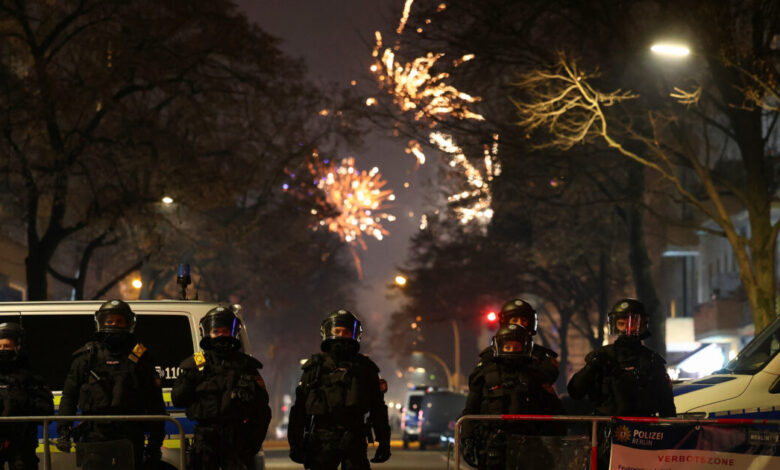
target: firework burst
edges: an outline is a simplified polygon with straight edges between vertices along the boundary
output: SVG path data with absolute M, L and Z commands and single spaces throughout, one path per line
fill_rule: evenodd
M 300 198 L 314 197 L 315 207 L 311 209 L 311 214 L 317 216 L 318 222 L 311 228 L 315 230 L 324 229 L 337 234 L 341 240 L 349 245 L 359 276 L 362 280 L 362 269 L 359 257 L 354 248 L 368 249 L 364 238 L 369 237 L 381 240 L 390 233 L 382 223 L 396 221 L 395 215 L 384 212 L 395 198 L 392 190 L 385 189 L 386 183 L 377 167 L 365 172 L 357 169 L 353 158 L 346 158 L 337 163 L 319 157 L 316 150 L 307 165 L 308 173 L 304 178 L 288 172 L 291 181 L 282 185 L 283 191 L 297 194 Z
M 324 194 L 327 205 L 333 209 L 334 214 L 323 214 L 323 218 L 319 221 L 319 225 L 334 233 L 338 234 L 342 241 L 359 246 L 365 250 L 366 246 L 364 238 L 369 236 L 381 241 L 389 232 L 382 226 L 383 221 L 392 222 L 396 217 L 385 212 L 388 202 L 394 200 L 393 190 L 384 189 L 386 182 L 376 166 L 369 171 L 361 171 L 355 168 L 354 158 L 345 158 L 337 165 L 326 163 L 318 159 L 309 162 L 309 170 L 316 186 Z
M 492 218 L 490 183 L 501 171 L 498 155 L 498 135 L 493 135 L 493 143 L 484 147 L 481 169 L 474 165 L 451 137 L 436 130 L 439 122 L 450 119 L 483 121 L 485 117 L 472 110 L 472 106 L 482 99 L 461 91 L 446 82 L 450 75 L 446 72 L 430 75 L 434 65 L 444 57 L 443 53 L 429 53 L 422 57 L 415 58 L 408 62 L 399 62 L 394 48 L 384 47 L 381 34 L 378 30 L 375 34 L 376 43 L 372 54 L 376 61 L 371 67 L 380 88 L 392 96 L 394 102 L 402 112 L 412 113 L 414 120 L 428 123 L 430 127 L 429 142 L 437 149 L 450 157 L 449 166 L 463 175 L 464 179 L 455 193 L 448 196 L 448 200 L 460 222 L 466 224 L 475 221 L 483 228 Z M 426 160 L 422 145 L 416 140 L 409 140 L 405 153 L 414 155 L 421 166 Z M 413 0 L 407 0 L 396 33 L 401 34 L 409 18 Z M 467 54 L 452 61 L 452 67 L 457 67 L 475 58 L 474 54 Z M 436 10 L 441 11 L 447 7 L 442 2 Z

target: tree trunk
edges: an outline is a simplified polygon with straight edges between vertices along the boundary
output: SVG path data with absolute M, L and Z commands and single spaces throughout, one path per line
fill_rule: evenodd
M 651 272 L 652 263 L 648 254 L 644 236 L 644 205 L 642 200 L 644 193 L 644 169 L 641 165 L 632 163 L 630 166 L 628 182 L 633 202 L 625 211 L 629 246 L 629 261 L 637 297 L 644 305 L 649 317 L 650 338 L 646 341 L 647 345 L 663 356 L 666 354 L 665 327 L 666 317 L 656 292 Z
M 776 316 L 776 303 L 775 255 L 775 240 L 768 241 L 769 235 L 753 233 L 751 237 L 751 258 L 754 275 L 754 286 L 746 289 L 756 333 L 766 327 Z M 771 227 L 766 227 L 767 231 L 771 232 Z
M 41 250 L 30 244 L 31 248 L 28 251 L 28 255 L 25 260 L 26 270 L 27 294 L 27 300 L 47 300 L 48 296 L 48 284 L 47 271 L 49 263 L 49 257 Z
M 559 364 L 560 373 L 557 381 L 555 385 L 556 389 L 559 393 L 565 393 L 567 384 L 568 348 L 567 338 L 568 334 L 569 323 L 573 318 L 573 313 L 567 310 L 566 312 L 558 312 L 561 316 L 559 328 L 560 347 Z

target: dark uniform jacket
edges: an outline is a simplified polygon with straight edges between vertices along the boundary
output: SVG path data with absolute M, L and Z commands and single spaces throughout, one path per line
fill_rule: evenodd
M 161 379 L 153 364 L 145 347 L 132 341 L 123 347 L 109 348 L 106 343 L 99 341 L 91 341 L 73 353 L 73 359 L 63 387 L 59 413 L 63 415 L 75 415 L 78 407 L 84 415 L 137 414 L 164 415 L 166 411 L 161 388 Z M 136 443 L 140 432 L 150 431 L 149 444 L 150 448 L 160 448 L 164 438 L 164 421 L 137 423 L 94 423 L 84 422 L 86 435 L 80 437 L 77 431 L 75 440 L 102 440 L 126 437 L 133 438 Z M 60 429 L 71 423 L 59 423 Z
M 539 373 L 533 360 L 512 360 L 496 359 L 491 355 L 479 363 L 469 378 L 469 393 L 462 415 L 497 414 L 563 414 L 563 407 L 557 395 L 549 390 Z M 500 426 L 506 431 L 512 433 L 534 435 L 552 435 L 561 434 L 563 428 L 559 424 L 516 422 Z M 469 421 L 463 424 L 463 439 L 478 439 L 491 430 L 496 429 L 498 425 Z
M 180 366 L 182 370 L 172 390 L 172 401 L 175 406 L 186 408 L 187 417 L 198 422 L 199 427 L 212 427 L 231 432 L 236 436 L 235 445 L 236 452 L 245 455 L 254 455 L 261 449 L 271 418 L 268 393 L 259 371 L 263 366 L 258 360 L 240 351 L 232 351 L 218 354 L 210 351 L 196 353 L 183 361 Z
M 25 359 L 21 358 L 11 362 L 0 364 L 0 415 L 4 417 L 11 416 L 41 416 L 53 414 L 53 397 L 51 392 L 44 383 L 43 379 L 29 370 Z M 4 449 L 15 447 L 22 451 L 31 451 L 33 459 L 38 444 L 37 433 L 37 423 L 9 423 L 0 425 L 0 448 Z M 0 451 L 0 461 L 5 460 L 4 454 Z
M 303 372 L 299 385 L 296 389 L 296 400 L 290 412 L 288 431 L 288 440 L 292 448 L 304 446 L 304 432 L 312 432 L 311 425 L 316 429 L 343 429 L 351 433 L 365 445 L 368 428 L 364 426 L 364 416 L 368 414 L 369 423 L 379 444 L 390 444 L 390 432 L 387 409 L 380 385 L 379 370 L 375 363 L 364 355 L 356 353 L 348 359 L 337 361 L 332 354 L 326 352 L 315 355 L 302 366 Z
M 545 384 L 554 385 L 558 378 L 559 374 L 559 363 L 557 359 L 558 355 L 556 352 L 543 346 L 533 344 L 532 357 L 533 361 L 530 363 L 530 367 Z M 492 360 L 495 353 L 493 346 L 489 346 L 480 353 L 480 357 L 483 362 Z
M 655 416 L 668 417 L 676 415 L 671 383 L 666 371 L 664 359 L 652 350 L 643 346 L 639 340 L 621 336 L 614 344 L 601 347 L 587 354 L 585 367 L 573 376 L 567 387 L 571 398 L 580 399 L 588 396 L 595 406 L 598 414 L 610 416 Z

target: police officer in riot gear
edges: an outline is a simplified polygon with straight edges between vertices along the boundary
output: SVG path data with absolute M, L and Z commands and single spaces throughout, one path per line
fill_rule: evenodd
M 636 299 L 626 298 L 617 302 L 608 314 L 609 333 L 618 336 L 614 343 L 592 351 L 585 357 L 586 365 L 572 377 L 567 387 L 571 398 L 581 399 L 587 396 L 595 404 L 597 414 L 608 416 L 649 416 L 672 417 L 676 415 L 671 383 L 665 367 L 665 360 L 658 354 L 642 344 L 642 340 L 650 335 L 648 328 L 648 315 L 642 303 Z M 609 456 L 609 441 L 608 428 L 603 428 L 599 456 L 599 468 L 607 468 Z
M 537 335 L 538 325 L 537 311 L 526 301 L 518 297 L 505 303 L 498 313 L 499 327 L 504 327 L 510 324 L 514 324 L 522 326 L 533 336 Z M 545 384 L 547 389 L 550 393 L 555 394 L 554 386 L 559 374 L 559 365 L 556 352 L 534 342 L 531 356 L 533 360 L 531 364 Z M 490 361 L 493 354 L 494 348 L 488 346 L 480 355 L 483 361 Z
M 78 407 L 84 415 L 130 415 L 134 414 L 159 415 L 166 414 L 161 388 L 161 380 L 145 346 L 137 341 L 133 333 L 136 322 L 135 314 L 126 302 L 119 300 L 111 300 L 102 304 L 95 313 L 96 331 L 94 339 L 73 353 L 73 359 L 63 387 L 59 415 L 75 415 Z M 164 422 L 100 422 L 84 421 L 74 430 L 71 422 L 60 421 L 58 425 L 59 436 L 56 447 L 61 451 L 70 452 L 71 439 L 81 443 L 124 441 L 132 446 L 133 466 L 137 469 L 159 465 L 164 434 Z M 124 455 L 113 454 L 118 448 L 85 445 L 82 452 L 77 448 L 77 458 L 84 468 L 103 470 L 117 465 L 128 467 Z M 149 433 L 148 442 L 145 446 L 145 432 Z
M 511 323 L 500 328 L 493 339 L 491 347 L 493 353 L 489 361 L 481 361 L 469 377 L 469 391 L 463 415 L 494 414 L 557 414 L 561 412 L 559 399 L 552 400 L 533 365 L 532 352 L 534 348 L 532 335 L 525 327 Z M 461 441 L 464 451 L 464 458 L 471 466 L 481 469 L 507 469 L 507 438 L 512 435 L 550 435 L 565 434 L 565 428 L 555 424 L 519 422 L 497 424 L 468 421 L 464 423 Z M 539 444 L 530 447 L 535 449 L 534 462 L 541 464 L 549 457 Z
M 29 370 L 26 357 L 23 352 L 23 341 L 24 331 L 19 323 L 1 323 L 0 328 L 0 415 L 5 417 L 14 416 L 47 415 L 53 414 L 53 400 L 52 393 L 45 385 L 43 379 Z M 38 470 L 38 460 L 36 456 L 37 438 L 37 423 L 9 423 L 0 425 L 0 468 L 4 468 L 7 462 L 10 470 Z
M 384 400 L 379 370 L 373 361 L 358 352 L 362 329 L 360 321 L 349 311 L 341 309 L 329 314 L 321 324 L 321 353 L 313 355 L 302 367 L 303 373 L 296 391 L 296 400 L 290 412 L 288 435 L 291 459 L 309 469 L 334 470 L 341 464 L 343 469 L 363 470 L 371 468 L 367 456 L 367 441 L 373 442 L 375 435 L 378 446 L 370 462 L 379 463 L 387 461 L 390 457 L 390 432 L 387 409 Z
M 271 419 L 268 394 L 259 370 L 263 366 L 258 360 L 241 351 L 240 336 L 243 325 L 231 306 L 219 306 L 210 310 L 200 321 L 200 345 L 203 350 L 184 360 L 180 366 L 182 370 L 172 390 L 172 399 L 174 406 L 186 408 L 187 417 L 196 421 L 189 465 L 190 470 L 253 470 L 255 457 L 261 448 Z

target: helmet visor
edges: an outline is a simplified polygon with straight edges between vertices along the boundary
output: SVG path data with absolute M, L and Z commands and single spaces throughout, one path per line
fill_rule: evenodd
M 242 327 L 241 322 L 231 311 L 205 317 L 201 324 L 203 337 L 217 338 L 218 337 L 230 337 L 238 339 Z
M 120 310 L 100 310 L 95 313 L 95 318 L 97 326 L 97 332 L 103 332 L 107 333 L 114 332 L 132 332 L 135 325 L 135 317 Z
M 647 326 L 643 318 L 639 313 L 627 312 L 628 313 L 614 314 L 610 315 L 609 320 L 609 331 L 611 335 L 640 336 L 646 331 Z
M 497 335 L 493 341 L 495 357 L 504 358 L 526 358 L 531 356 L 533 345 L 533 341 L 530 335 L 526 334 L 509 334 L 507 335 Z
M 537 329 L 537 314 L 514 314 L 508 313 L 506 324 L 515 324 L 523 327 L 527 329 L 532 335 L 536 333 Z
M 362 335 L 362 328 L 360 322 L 349 315 L 344 315 L 343 318 L 339 318 L 329 319 L 324 326 L 324 339 L 351 339 L 359 342 Z

